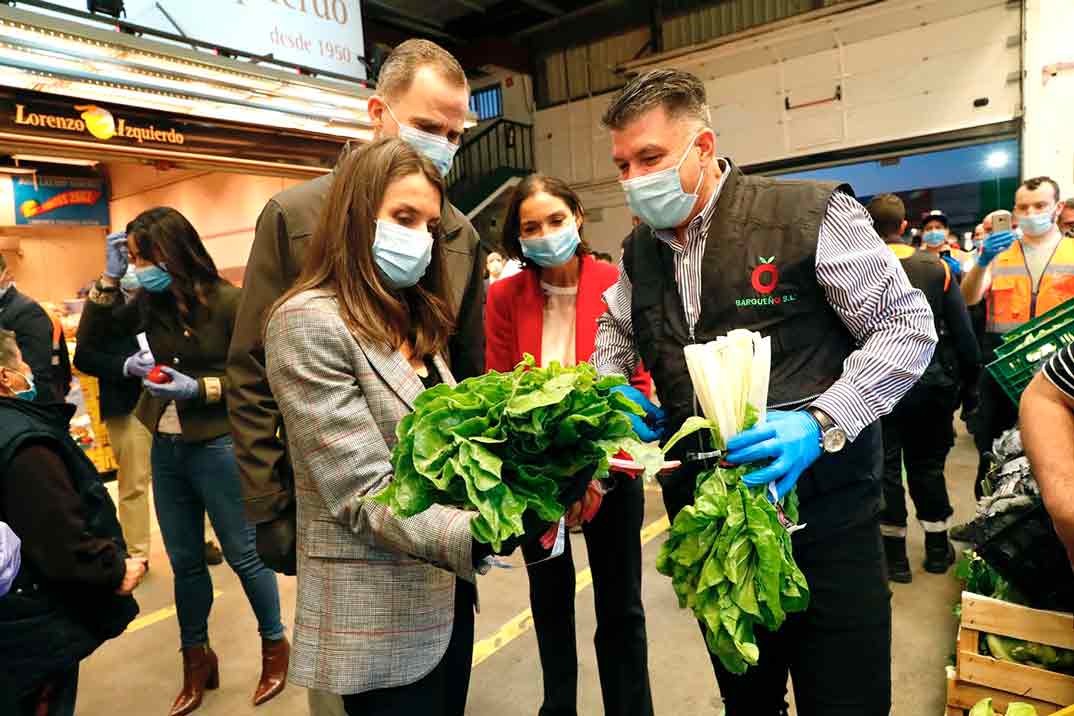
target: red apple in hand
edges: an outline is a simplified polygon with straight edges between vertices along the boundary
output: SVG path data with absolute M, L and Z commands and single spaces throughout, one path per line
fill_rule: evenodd
M 148 373 L 147 378 L 150 382 L 157 384 L 166 384 L 172 382 L 172 378 L 163 370 L 161 365 L 157 365 Z

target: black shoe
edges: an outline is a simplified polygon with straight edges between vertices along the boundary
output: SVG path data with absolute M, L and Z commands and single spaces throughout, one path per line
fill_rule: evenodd
M 906 552 L 906 542 L 904 537 L 894 537 L 884 536 L 884 543 L 888 580 L 899 583 L 909 583 L 913 580 Z
M 944 574 L 956 560 L 956 552 L 948 537 L 947 531 L 940 532 L 926 532 L 925 548 L 926 556 L 924 563 L 924 567 L 927 572 L 938 574 Z
M 209 540 L 205 544 L 205 557 L 208 564 L 213 566 L 222 564 L 223 560 L 223 555 L 221 549 L 213 541 Z
M 977 540 L 977 529 L 973 521 L 972 521 L 953 527 L 950 531 L 950 539 L 971 544 L 976 544 Z

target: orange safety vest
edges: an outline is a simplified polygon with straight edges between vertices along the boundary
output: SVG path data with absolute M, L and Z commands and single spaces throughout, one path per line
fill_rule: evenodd
M 1036 292 L 1033 292 L 1032 281 L 1020 242 L 1014 242 L 1008 250 L 998 256 L 992 266 L 992 281 L 988 296 L 987 332 L 1002 334 L 1014 329 L 1074 297 L 1074 239 L 1063 237 L 1045 269 Z

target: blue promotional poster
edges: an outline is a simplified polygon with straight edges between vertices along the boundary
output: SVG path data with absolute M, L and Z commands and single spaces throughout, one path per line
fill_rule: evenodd
M 98 177 L 83 177 L 19 176 L 13 178 L 15 225 L 48 224 L 98 225 L 109 225 L 109 211 L 105 180 Z

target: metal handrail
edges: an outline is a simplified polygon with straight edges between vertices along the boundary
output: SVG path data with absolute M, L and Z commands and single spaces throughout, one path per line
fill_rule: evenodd
M 475 182 L 500 169 L 528 172 L 534 169 L 533 126 L 500 118 L 473 136 L 466 139 L 456 155 L 452 170 L 445 180 L 449 187 L 464 182 Z

